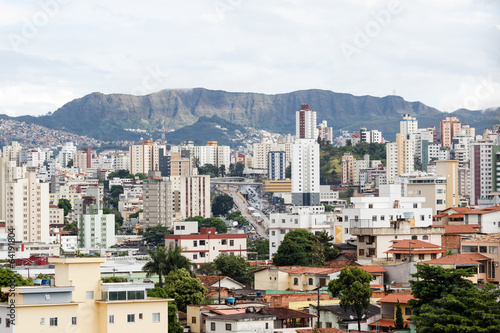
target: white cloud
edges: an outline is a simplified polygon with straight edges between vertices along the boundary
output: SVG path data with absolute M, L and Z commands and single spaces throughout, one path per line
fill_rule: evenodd
M 392 8 L 394 0 L 316 1 L 295 0 L 281 1 L 245 0 L 141 1 L 121 0 L 99 1 L 43 0 L 39 2 L 0 0 L 0 61 L 5 64 L 0 73 L 0 112 L 12 115 L 43 114 L 56 109 L 72 99 L 94 91 L 109 93 L 150 92 L 167 88 L 181 88 L 202 87 L 232 91 L 279 93 L 302 89 L 318 88 L 361 95 L 385 96 L 395 91 L 409 101 L 419 100 L 429 105 L 448 111 L 471 98 L 480 81 L 490 77 L 496 93 L 479 101 L 479 108 L 499 106 L 498 94 L 500 47 L 499 39 L 500 5 L 497 1 L 450 0 L 434 1 L 428 0 L 400 1 L 401 10 L 391 14 L 387 23 L 382 15 Z M 59 9 L 43 24 L 34 25 L 38 29 L 32 38 L 22 34 L 37 13 L 45 13 L 42 5 L 59 1 Z M 366 45 L 361 45 L 348 61 L 341 47 L 345 43 L 354 45 L 360 31 L 370 36 Z M 24 38 L 16 51 L 9 37 L 14 34 Z M 151 77 L 151 72 L 161 72 L 159 76 Z

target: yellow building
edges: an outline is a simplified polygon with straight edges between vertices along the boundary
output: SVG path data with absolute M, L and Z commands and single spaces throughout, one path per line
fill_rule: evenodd
M 291 180 L 264 180 L 264 191 L 269 192 L 279 192 L 290 193 L 291 191 Z
M 154 287 L 150 283 L 101 283 L 100 276 L 100 264 L 105 262 L 105 258 L 50 258 L 51 263 L 55 264 L 55 283 L 51 286 L 16 287 L 12 290 L 8 287 L 1 288 L 3 292 L 9 292 L 9 302 L 0 305 L 0 317 L 2 321 L 2 332 L 77 332 L 82 333 L 133 332 L 140 329 L 149 332 L 168 332 L 168 303 L 171 299 L 148 298 L 146 290 Z

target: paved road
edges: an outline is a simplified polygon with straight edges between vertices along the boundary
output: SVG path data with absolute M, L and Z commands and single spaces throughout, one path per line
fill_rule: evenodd
M 265 214 L 261 211 L 257 209 L 254 211 L 261 215 L 262 219 L 262 225 L 258 223 L 254 217 L 248 212 L 248 207 L 251 207 L 242 196 L 240 192 L 240 186 L 218 186 L 218 190 L 231 196 L 238 208 L 241 212 L 243 217 L 245 217 L 254 227 L 257 233 L 265 239 L 269 239 L 266 228 L 270 224 Z

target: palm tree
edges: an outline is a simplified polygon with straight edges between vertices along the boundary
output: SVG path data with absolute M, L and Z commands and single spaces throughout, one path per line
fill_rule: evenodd
M 172 271 L 175 271 L 179 269 L 184 268 L 194 277 L 194 273 L 193 268 L 194 264 L 186 257 L 182 254 L 182 250 L 180 247 L 176 247 L 172 244 L 170 244 L 166 254 L 167 274 Z
M 159 287 L 162 288 L 163 286 L 162 276 L 166 276 L 168 274 L 167 265 L 167 254 L 164 247 L 158 246 L 155 252 L 149 249 L 147 250 L 151 258 L 152 259 L 143 266 L 142 270 L 146 272 L 146 278 L 157 274 L 159 277 Z
M 161 246 L 157 247 L 156 251 L 148 250 L 151 260 L 143 266 L 142 270 L 146 272 L 146 277 L 149 277 L 153 275 L 159 275 L 159 287 L 163 287 L 162 276 L 168 275 L 171 271 L 175 271 L 184 267 L 194 278 L 193 263 L 188 258 L 182 255 L 182 250 L 180 247 L 176 247 L 172 244 L 170 244 L 168 250 Z

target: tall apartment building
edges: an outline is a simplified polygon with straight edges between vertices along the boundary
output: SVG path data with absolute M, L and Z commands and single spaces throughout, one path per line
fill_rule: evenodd
M 270 151 L 268 154 L 268 180 L 286 180 L 286 153 L 283 151 Z
M 153 179 L 149 180 L 145 180 L 143 184 L 143 218 L 144 226 L 153 226 L 160 225 L 170 227 L 172 226 L 172 206 L 173 202 L 172 197 L 172 185 L 170 181 L 164 181 L 160 179 Z
M 436 175 L 439 177 L 444 177 L 446 180 L 446 187 L 445 191 L 446 195 L 446 207 L 458 207 L 460 203 L 459 178 L 459 169 L 457 160 L 435 160 L 436 168 Z
M 471 181 L 471 204 L 477 205 L 479 198 L 490 194 L 493 190 L 493 179 L 492 174 L 493 170 L 493 159 L 492 154 L 494 145 L 492 141 L 480 141 L 471 143 L 470 148 L 470 159 Z
M 382 136 L 382 132 L 381 132 L 377 130 L 367 130 L 367 128 L 361 128 L 360 131 L 360 142 L 375 143 L 382 143 L 384 142 L 384 138 Z
M 86 148 L 81 151 L 82 152 L 77 152 L 73 154 L 73 167 L 81 169 L 84 172 L 88 171 L 86 170 L 92 168 L 92 156 L 90 148 Z
M 395 178 L 398 176 L 398 144 L 395 142 L 390 142 L 386 144 L 386 172 L 387 182 L 389 183 L 393 183 Z
M 403 139 L 408 139 L 410 133 L 413 133 L 418 131 L 418 121 L 415 116 L 414 118 L 408 114 L 403 115 L 403 120 L 400 121 L 400 132 L 398 132 L 402 134 Z
M 9 161 L 14 161 L 16 162 L 16 166 L 20 166 L 19 159 L 20 161 L 20 155 L 22 148 L 22 147 L 17 141 L 13 141 L 10 146 L 8 145 L 3 147 L 3 152 L 2 157 L 6 158 Z
M 7 228 L 11 227 L 15 228 L 15 237 L 16 241 L 29 242 L 41 242 L 48 243 L 49 239 L 49 185 L 46 183 L 41 183 L 36 177 L 36 173 L 32 172 L 26 172 L 25 177 L 16 179 L 10 182 L 6 183 L 6 220 L 5 218 Z
M 159 160 L 160 150 L 162 147 L 166 153 L 166 145 L 160 145 L 156 144 L 151 140 L 143 140 L 141 145 L 133 145 L 129 146 L 130 169 L 130 173 L 134 174 L 141 173 L 148 174 L 149 171 L 159 171 Z
M 268 169 L 268 162 L 269 152 L 277 150 L 277 144 L 267 139 L 263 139 L 262 142 L 256 143 L 253 144 L 253 151 L 252 168 L 257 169 Z
M 78 226 L 79 240 L 79 246 L 82 248 L 108 248 L 116 244 L 115 235 L 115 214 L 103 214 L 102 210 L 98 209 L 97 205 L 90 205 L 88 208 L 87 214 L 80 215 Z
M 170 180 L 172 183 L 172 196 L 173 200 L 172 209 L 172 213 L 175 219 L 177 220 L 195 216 L 202 216 L 206 218 L 211 217 L 210 194 L 210 175 L 190 175 L 188 176 L 171 176 Z
M 354 160 L 355 160 L 352 154 L 350 153 L 346 153 L 342 155 L 341 166 L 341 181 L 342 185 L 349 185 L 354 183 Z
M 320 185 L 319 178 L 320 174 L 319 153 L 319 145 L 316 140 L 317 136 L 316 121 L 316 112 L 311 110 L 308 105 L 302 105 L 301 110 L 296 112 L 296 139 L 292 147 L 292 165 L 291 169 L 292 175 L 292 204 L 300 206 L 315 206 L 320 204 Z
M 122 152 L 118 152 L 115 154 L 114 163 L 114 169 L 117 170 L 130 170 L 130 158 L 129 153 L 128 151 L 124 151 Z
M 302 104 L 300 110 L 296 112 L 296 139 L 312 139 L 317 140 L 318 136 L 318 132 L 317 127 L 316 112 L 311 110 L 309 104 Z
M 327 126 L 327 122 L 328 121 L 324 120 L 319 124 L 318 123 L 317 128 L 319 139 L 324 141 L 327 142 L 333 143 L 333 128 Z
M 461 124 L 457 117 L 447 117 L 440 122 L 440 127 L 441 143 L 443 147 L 450 148 L 452 143 L 453 137 L 461 134 Z
M 57 155 L 57 160 L 64 169 L 67 165 L 68 165 L 69 161 L 73 159 L 73 154 L 76 153 L 77 149 L 73 142 L 66 142 L 61 149 L 58 156 Z

